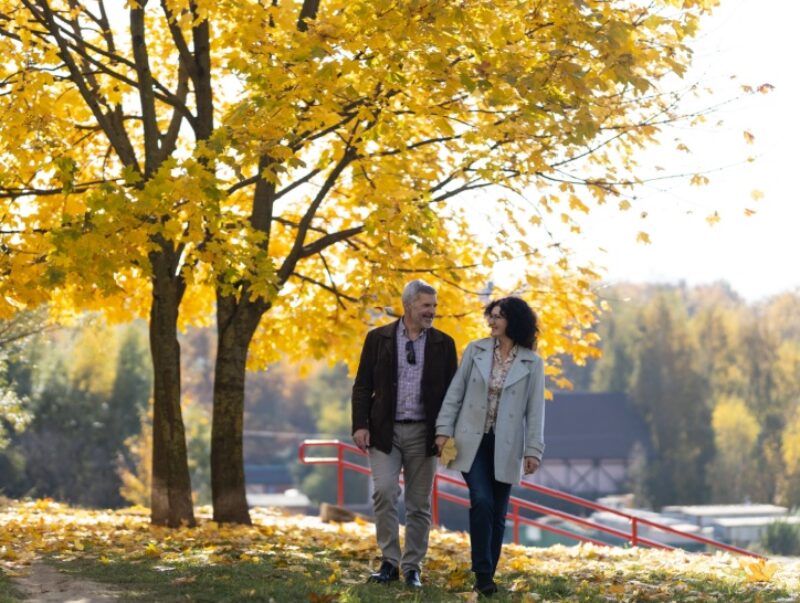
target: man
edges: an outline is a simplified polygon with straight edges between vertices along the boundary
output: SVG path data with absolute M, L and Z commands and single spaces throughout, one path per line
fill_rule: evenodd
M 406 585 L 421 589 L 420 568 L 427 549 L 431 518 L 431 491 L 436 470 L 435 421 L 450 382 L 457 368 L 456 348 L 452 337 L 432 327 L 437 304 L 435 289 L 419 279 L 407 283 L 402 295 L 404 314 L 402 319 L 368 332 L 363 348 L 352 394 L 352 418 L 353 440 L 358 447 L 368 452 L 374 487 L 373 499 L 377 542 L 382 552 L 382 561 L 379 571 L 371 574 L 368 581 L 386 584 L 399 579 L 401 569 Z M 405 549 L 400 555 L 398 501 L 400 492 L 399 479 L 401 468 L 404 472 L 406 519 Z

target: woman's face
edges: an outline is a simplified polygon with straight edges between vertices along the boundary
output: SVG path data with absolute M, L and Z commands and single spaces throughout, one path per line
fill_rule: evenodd
M 487 322 L 491 330 L 491 336 L 496 338 L 505 335 L 507 326 L 507 319 L 502 314 L 502 312 L 499 306 L 494 306 L 487 316 Z

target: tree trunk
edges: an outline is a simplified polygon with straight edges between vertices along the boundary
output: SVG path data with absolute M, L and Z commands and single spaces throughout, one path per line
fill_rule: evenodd
M 249 346 L 261 317 L 266 309 L 263 303 L 251 302 L 244 299 L 238 302 L 231 296 L 222 296 L 217 294 L 217 324 L 218 336 L 214 386 L 211 453 L 211 480 L 214 520 L 220 523 L 251 524 L 245 492 L 243 444 L 243 428 L 246 361 Z
M 177 325 L 178 311 L 183 291 L 183 283 L 170 268 L 168 253 L 152 253 L 151 260 L 154 275 L 152 281 L 153 290 L 149 329 L 150 345 L 153 364 L 154 391 L 153 442 L 151 508 L 151 520 L 153 524 L 174 527 L 195 525 L 184 428 L 180 402 L 180 348 L 177 337 Z

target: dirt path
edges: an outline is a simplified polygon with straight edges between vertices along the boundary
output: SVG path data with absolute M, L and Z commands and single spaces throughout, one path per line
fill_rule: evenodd
M 31 565 L 25 575 L 15 577 L 13 581 L 17 589 L 23 593 L 25 601 L 31 603 L 103 603 L 111 601 L 118 601 L 119 595 L 104 585 L 90 581 L 76 578 L 60 572 L 48 564 L 39 562 Z

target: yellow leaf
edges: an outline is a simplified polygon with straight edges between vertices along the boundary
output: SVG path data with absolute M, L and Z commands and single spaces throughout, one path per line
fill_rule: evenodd
M 708 224 L 712 226 L 719 222 L 721 218 L 720 218 L 719 214 L 716 210 L 714 213 L 706 217 L 705 219 L 708 223 Z
M 161 556 L 161 552 L 156 544 L 151 542 L 146 546 L 145 551 L 145 556 L 154 558 L 158 558 Z
M 755 136 L 750 132 L 746 130 L 743 133 L 744 138 L 746 143 L 748 144 L 752 144 L 755 140 Z
M 649 236 L 646 232 L 640 231 L 637 236 L 636 241 L 645 244 L 651 244 L 651 241 Z
M 443 446 L 439 461 L 442 466 L 448 467 L 457 456 L 457 450 L 455 445 L 454 438 L 449 438 L 444 446 Z
M 778 567 L 776 564 L 768 562 L 764 559 L 759 559 L 755 561 L 740 560 L 740 567 L 744 570 L 746 582 L 769 582 L 777 571 Z
M 745 208 L 744 211 L 745 216 L 749 216 L 748 217 L 753 215 L 757 212 L 756 211 L 748 208 Z
M 623 211 L 630 209 L 631 205 L 630 201 L 624 200 L 619 203 L 619 209 Z
M 751 192 L 751 197 L 754 201 L 758 201 L 762 199 L 764 197 L 764 193 L 761 191 L 756 189 L 752 191 Z

